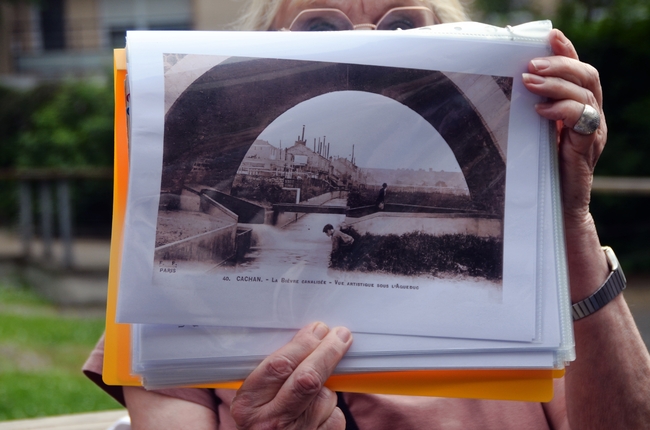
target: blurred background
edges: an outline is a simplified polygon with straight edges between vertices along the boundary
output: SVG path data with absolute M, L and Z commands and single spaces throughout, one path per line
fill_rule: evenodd
M 124 47 L 126 29 L 177 30 L 227 30 L 245 4 L 245 0 L 0 0 L 0 421 L 117 408 L 121 407 L 82 377 L 79 369 L 102 331 L 110 240 L 112 193 L 113 126 L 112 49 Z M 614 248 L 630 281 L 626 294 L 646 342 L 650 344 L 650 152 L 649 138 L 650 98 L 647 65 L 650 61 L 650 0 L 474 0 L 473 19 L 501 26 L 539 19 L 551 19 L 575 44 L 582 59 L 600 70 L 610 139 L 597 167 L 591 208 L 603 242 Z

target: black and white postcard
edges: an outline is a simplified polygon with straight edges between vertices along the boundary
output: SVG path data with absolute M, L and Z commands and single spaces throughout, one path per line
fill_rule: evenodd
M 137 323 L 176 323 L 252 327 L 297 328 L 314 319 L 347 326 L 358 332 L 484 339 L 532 341 L 538 332 L 538 197 L 539 147 L 547 137 L 533 106 L 537 98 L 523 89 L 520 76 L 527 59 L 542 55 L 543 47 L 407 35 L 354 34 L 299 38 L 286 34 L 180 33 L 184 36 L 134 32 L 128 38 L 131 127 L 130 181 L 117 321 Z

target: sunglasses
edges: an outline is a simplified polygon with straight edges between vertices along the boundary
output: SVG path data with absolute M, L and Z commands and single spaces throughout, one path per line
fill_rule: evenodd
M 330 8 L 307 9 L 300 12 L 293 21 L 288 29 L 290 31 L 332 31 L 355 30 L 403 30 L 417 28 L 437 24 L 436 15 L 429 8 L 418 6 L 412 6 L 410 7 L 397 7 L 389 10 L 374 24 L 368 23 L 355 25 L 345 13 L 338 9 Z

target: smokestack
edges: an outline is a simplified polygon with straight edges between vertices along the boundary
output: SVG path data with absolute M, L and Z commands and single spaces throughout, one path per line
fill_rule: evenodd
M 314 147 L 313 151 L 316 152 L 316 138 L 314 138 Z
M 302 134 L 302 136 L 301 140 L 304 141 L 305 127 L 305 125 L 303 125 Z
M 329 158 L 330 150 L 330 143 L 328 143 L 327 146 L 327 158 Z

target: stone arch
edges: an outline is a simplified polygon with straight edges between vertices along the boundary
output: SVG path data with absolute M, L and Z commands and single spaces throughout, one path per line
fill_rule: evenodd
M 371 92 L 391 98 L 415 111 L 434 127 L 450 146 L 465 177 L 470 194 L 477 208 L 502 215 L 505 191 L 505 163 L 490 132 L 473 106 L 459 90 L 443 73 L 436 71 L 337 63 L 233 57 L 211 69 L 191 84 L 172 105 L 165 118 L 163 165 L 161 192 L 179 194 L 197 156 L 211 154 L 211 181 L 217 189 L 229 191 L 234 176 L 246 153 L 259 134 L 277 117 L 295 105 L 325 93 L 349 90 Z

